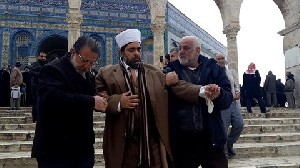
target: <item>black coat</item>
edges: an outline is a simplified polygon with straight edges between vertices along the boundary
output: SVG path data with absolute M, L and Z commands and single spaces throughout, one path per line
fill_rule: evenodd
M 49 159 L 50 158 L 60 158 L 60 159 L 81 157 L 94 155 L 94 150 L 93 145 L 95 141 L 95 137 L 93 129 L 93 111 L 95 103 L 93 97 L 94 93 L 93 91 L 91 77 L 89 73 L 86 73 L 86 79 L 77 72 L 70 62 L 69 56 L 65 56 L 60 59 L 52 62 L 44 66 L 40 72 L 39 89 L 39 94 L 40 98 L 39 105 L 39 116 L 37 122 L 32 152 L 32 157 Z
M 202 114 L 205 121 L 205 127 L 209 129 L 207 130 L 210 134 L 212 143 L 211 145 L 216 148 L 223 148 L 226 141 L 226 135 L 220 111 L 229 108 L 233 100 L 233 97 L 231 91 L 231 85 L 229 80 L 225 72 L 221 67 L 217 65 L 215 59 L 209 59 L 201 55 L 199 57 L 199 62 L 201 70 L 200 83 L 203 86 L 209 84 L 216 84 L 221 87 L 221 91 L 220 96 L 213 101 L 214 105 L 214 111 L 210 114 L 208 113 L 208 109 L 204 98 L 199 98 L 199 105 L 203 114 Z M 177 98 L 170 92 L 168 93 L 172 94 L 169 97 L 170 130 L 170 134 L 171 138 L 170 138 L 172 150 L 173 152 L 176 151 L 176 132 L 178 132 L 178 122 L 179 118 L 177 117 L 176 112 L 179 108 L 178 108 L 183 100 Z M 169 64 L 168 67 L 163 72 L 166 73 L 171 71 L 175 71 L 178 75 L 179 79 L 182 80 L 182 66 L 178 60 Z
M 1 69 L 0 72 L 0 106 L 3 107 L 7 107 L 11 104 L 9 103 L 10 101 L 10 76 L 9 72 L 5 69 Z
M 262 97 L 262 88 L 260 87 L 261 79 L 258 69 L 257 71 L 256 69 L 255 74 L 248 74 L 244 73 L 243 76 L 243 85 L 245 92 L 246 98 L 257 98 Z

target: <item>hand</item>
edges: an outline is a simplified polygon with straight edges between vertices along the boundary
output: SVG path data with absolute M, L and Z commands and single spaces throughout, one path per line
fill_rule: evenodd
M 205 92 L 206 96 L 212 100 L 217 99 L 215 98 L 219 97 L 220 93 L 220 87 L 218 85 L 214 84 L 208 84 L 210 85 L 206 85 L 205 88 Z
M 241 93 L 237 92 L 233 95 L 234 100 L 239 100 L 240 98 L 240 94 Z
M 120 103 L 120 107 L 123 108 L 129 109 L 133 109 L 138 106 L 139 101 L 138 96 L 139 95 L 131 95 L 130 91 L 123 93 L 121 97 Z
M 103 91 L 101 92 L 97 95 L 101 95 L 100 96 L 105 98 L 108 99 L 108 92 L 107 91 Z
M 175 71 L 173 71 L 166 74 L 166 85 L 169 86 L 177 84 L 179 81 L 178 76 Z
M 95 110 L 96 110 L 100 111 L 105 112 L 106 109 L 108 105 L 106 98 L 99 96 L 94 96 L 95 102 L 95 108 L 94 106 Z

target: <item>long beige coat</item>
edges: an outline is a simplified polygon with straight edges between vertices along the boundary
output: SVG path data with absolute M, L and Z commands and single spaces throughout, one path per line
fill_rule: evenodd
M 96 89 L 98 93 L 105 90 L 109 93 L 108 103 L 108 107 L 106 111 L 106 115 L 103 148 L 106 167 L 113 168 L 121 168 L 125 144 L 125 137 L 126 119 L 125 113 L 119 112 L 117 110 L 122 93 L 126 92 L 125 81 L 122 70 L 119 65 L 111 65 L 101 68 L 96 78 Z M 149 95 L 156 123 L 161 140 L 169 156 L 171 156 L 171 151 L 169 137 L 168 108 L 168 94 L 165 85 L 165 75 L 158 69 L 150 65 L 144 65 L 145 71 L 146 85 Z M 175 93 L 176 92 L 184 98 L 190 99 L 192 102 L 198 99 L 199 86 L 190 86 L 192 84 L 184 83 L 173 87 Z M 186 89 L 189 85 L 189 89 Z

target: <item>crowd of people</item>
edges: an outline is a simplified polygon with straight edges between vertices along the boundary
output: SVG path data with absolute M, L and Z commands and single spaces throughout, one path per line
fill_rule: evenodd
M 281 83 L 281 79 L 276 79 L 276 75 L 274 75 L 271 70 L 268 73 L 262 87 L 260 86 L 261 82 L 261 79 L 259 71 L 256 68 L 254 63 L 250 63 L 247 70 L 243 73 L 243 86 L 241 86 L 241 105 L 247 107 L 247 111 L 250 113 L 252 112 L 251 107 L 255 106 L 258 104 L 260 108 L 262 113 L 269 111 L 266 107 L 287 107 L 292 109 L 296 109 L 295 103 L 295 99 L 294 95 L 295 85 L 294 75 L 290 72 L 286 72 L 286 80 L 285 84 Z
M 71 49 L 63 57 L 46 62 L 46 53 L 40 52 L 35 63 L 21 71 L 21 65 L 18 61 L 11 72 L 5 64 L 0 72 L 1 92 L 1 106 L 9 106 L 13 109 L 20 109 L 22 93 L 26 93 L 25 106 L 32 105 L 32 114 L 36 127 L 32 150 L 32 157 L 36 158 L 39 168 L 47 168 L 51 167 L 62 168 L 93 168 L 95 157 L 95 136 L 93 128 L 93 112 L 106 113 L 103 141 L 103 151 L 106 167 L 119 168 L 165 168 L 169 167 L 182 168 L 196 168 L 200 166 L 204 168 L 228 168 L 228 159 L 236 155 L 233 145 L 238 139 L 244 127 L 244 123 L 240 110 L 240 104 L 246 106 L 248 113 L 252 112 L 251 107 L 258 103 L 262 113 L 268 112 L 270 106 L 276 107 L 285 105 L 285 98 L 288 103 L 288 107 L 295 108 L 293 93 L 295 86 L 294 76 L 288 71 L 286 83 L 282 84 L 270 70 L 263 85 L 260 87 L 261 77 L 253 62 L 249 65 L 243 76 L 243 88 L 236 83 L 232 72 L 226 67 L 226 58 L 224 54 L 217 53 L 214 58 L 208 58 L 200 54 L 201 46 L 199 39 L 194 36 L 186 36 L 181 39 L 178 47 L 171 49 L 169 54 L 165 55 L 165 66 L 162 70 L 143 62 L 141 54 L 141 32 L 137 29 L 126 29 L 114 37 L 119 48 L 119 64 L 103 66 L 98 72 L 92 69 L 97 64 L 99 48 L 92 38 L 83 36 L 79 37 Z

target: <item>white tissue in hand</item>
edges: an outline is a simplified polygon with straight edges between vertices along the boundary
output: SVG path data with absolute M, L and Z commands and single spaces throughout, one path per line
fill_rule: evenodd
M 212 113 L 214 106 L 213 102 L 205 95 L 205 86 L 202 86 L 200 89 L 200 95 L 199 93 L 200 97 L 205 98 L 206 102 L 206 104 L 208 107 L 208 113 Z

